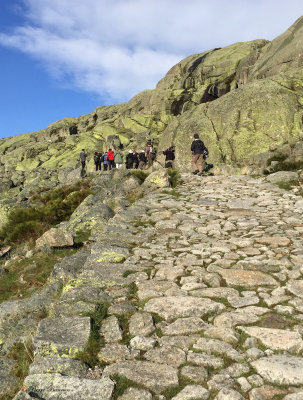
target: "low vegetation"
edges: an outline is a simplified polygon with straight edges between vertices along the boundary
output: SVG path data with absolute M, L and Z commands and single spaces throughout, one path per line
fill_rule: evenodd
M 92 323 L 92 329 L 90 337 L 88 343 L 86 347 L 83 351 L 78 353 L 76 358 L 84 362 L 92 368 L 100 364 L 98 357 L 98 353 L 101 347 L 103 347 L 105 343 L 103 338 L 100 334 L 100 330 L 102 321 L 108 316 L 108 310 L 110 303 L 104 302 L 98 305 L 97 311 L 93 314 L 89 314 L 88 316 L 91 317 Z
M 139 179 L 141 184 L 143 183 L 149 174 L 148 172 L 138 169 L 133 169 L 132 168 L 131 173 Z
M 166 170 L 169 176 L 170 183 L 172 188 L 174 188 L 180 183 L 181 177 L 178 170 L 173 169 L 169 168 L 166 169 Z
M 84 180 L 72 185 L 66 186 L 51 190 L 45 193 L 39 193 L 31 198 L 32 207 L 28 208 L 17 208 L 12 210 L 9 214 L 7 222 L 0 231 L 0 245 L 7 244 L 17 244 L 34 241 L 52 226 L 69 219 L 72 213 L 91 192 L 89 180 Z
M 35 291 L 43 287 L 52 271 L 55 264 L 60 262 L 63 258 L 72 254 L 77 250 L 75 249 L 64 249 L 62 250 L 55 250 L 50 253 L 38 253 L 28 258 L 23 258 L 19 260 L 11 261 L 7 268 L 7 273 L 2 276 L 0 280 L 0 303 L 4 301 L 26 297 L 31 295 Z

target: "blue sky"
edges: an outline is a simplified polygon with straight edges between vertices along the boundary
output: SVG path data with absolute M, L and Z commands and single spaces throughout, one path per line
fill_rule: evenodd
M 216 47 L 221 47 L 237 42 L 262 38 L 271 40 L 286 30 L 303 12 L 302 0 L 186 0 L 1 0 L 0 5 L 0 117 L 0 137 L 12 136 L 45 128 L 48 124 L 66 117 L 79 116 L 93 111 L 97 106 L 127 101 L 134 95 L 145 89 L 152 89 L 171 67 L 186 56 Z

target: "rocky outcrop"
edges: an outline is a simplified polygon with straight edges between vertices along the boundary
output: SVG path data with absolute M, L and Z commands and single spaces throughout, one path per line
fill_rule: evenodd
M 241 163 L 250 156 L 266 151 L 274 144 L 281 144 L 289 139 L 298 137 L 303 130 L 302 123 L 303 109 L 302 56 L 301 45 L 303 34 L 303 22 L 302 16 L 284 33 L 271 42 L 260 40 L 243 43 L 239 43 L 190 56 L 173 67 L 154 89 L 140 93 L 128 102 L 119 105 L 99 107 L 90 114 L 75 118 L 69 118 L 53 123 L 44 130 L 0 140 L 0 175 L 7 188 L 22 185 L 42 171 L 46 173 L 63 169 L 70 170 L 80 165 L 78 160 L 81 149 L 85 147 L 89 154 L 88 167 L 93 170 L 93 151 L 119 146 L 126 151 L 130 148 L 140 150 L 147 138 L 153 137 L 156 145 L 160 151 L 170 144 L 176 144 L 177 165 L 187 169 L 190 156 L 188 148 L 194 132 L 200 133 L 211 152 L 212 160 L 216 162 Z M 57 179 L 56 174 L 51 173 L 49 177 L 50 182 Z

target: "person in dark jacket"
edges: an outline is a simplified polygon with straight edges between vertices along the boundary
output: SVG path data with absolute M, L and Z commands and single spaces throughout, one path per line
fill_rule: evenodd
M 148 161 L 146 155 L 145 157 L 145 153 L 143 149 L 140 153 L 138 159 L 139 157 L 139 164 L 138 168 L 142 170 L 145 169 L 147 161 Z
M 133 151 L 133 161 L 134 165 L 133 163 L 135 169 L 138 169 L 139 163 L 139 157 L 137 152 L 135 151 Z
M 203 141 L 199 139 L 199 136 L 196 132 L 194 135 L 194 140 L 191 145 L 192 159 L 192 166 L 193 174 L 197 174 L 201 176 L 204 169 L 204 161 L 205 163 L 203 156 L 205 148 Z
M 164 156 L 165 154 L 165 168 L 172 168 L 173 166 L 173 162 L 175 158 L 175 148 L 176 147 L 172 146 L 170 147 L 164 151 L 163 152 Z
M 131 150 L 129 150 L 129 152 L 126 157 L 126 168 L 128 169 L 132 169 L 133 167 L 134 162 L 133 151 Z
M 82 151 L 80 153 L 80 159 L 82 167 L 82 171 L 84 171 L 86 166 L 86 162 L 87 154 L 85 150 L 86 149 L 82 149 Z
M 101 157 L 99 152 L 95 152 L 94 155 L 94 160 L 96 171 L 101 170 Z

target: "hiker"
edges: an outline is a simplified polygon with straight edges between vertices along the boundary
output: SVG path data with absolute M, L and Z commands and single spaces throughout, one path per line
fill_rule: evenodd
M 108 166 L 109 170 L 110 170 L 115 167 L 114 160 L 114 151 L 110 148 L 108 152 L 107 153 Z
M 101 170 L 101 159 L 100 154 L 99 152 L 95 152 L 94 155 L 94 160 L 96 171 Z
M 135 169 L 138 169 L 139 163 L 139 158 L 138 154 L 134 149 L 133 154 L 133 161 L 134 165 L 133 163 Z
M 173 168 L 173 162 L 175 158 L 175 146 L 172 146 L 168 148 L 162 153 L 165 155 L 165 168 Z
M 107 171 L 108 167 L 109 160 L 108 162 L 107 157 L 107 153 L 106 151 L 102 157 L 103 167 L 104 171 Z
M 80 172 L 83 172 L 85 170 L 86 164 L 87 153 L 86 153 L 85 149 L 82 149 L 81 153 L 80 151 L 80 159 L 82 167 L 82 171 Z
M 133 151 L 131 150 L 129 150 L 129 152 L 126 157 L 126 167 L 127 169 L 131 169 L 133 168 L 134 160 Z
M 145 156 L 147 159 L 148 163 L 148 167 L 152 166 L 153 164 L 154 157 L 153 159 L 152 154 L 152 148 L 151 141 L 148 141 L 145 149 Z
M 145 151 L 143 150 L 142 149 L 138 157 L 139 159 L 139 163 L 138 168 L 142 170 L 145 169 L 147 161 L 146 154 L 145 156 Z
M 117 147 L 115 150 L 114 157 L 114 161 L 117 169 L 121 168 L 123 163 L 123 156 L 121 152 Z
M 200 176 L 202 175 L 204 168 L 204 164 L 205 162 L 203 156 L 205 150 L 205 146 L 202 140 L 199 139 L 199 136 L 196 132 L 194 135 L 194 140 L 191 145 L 192 159 L 192 166 L 193 174 L 196 175 L 196 174 Z

